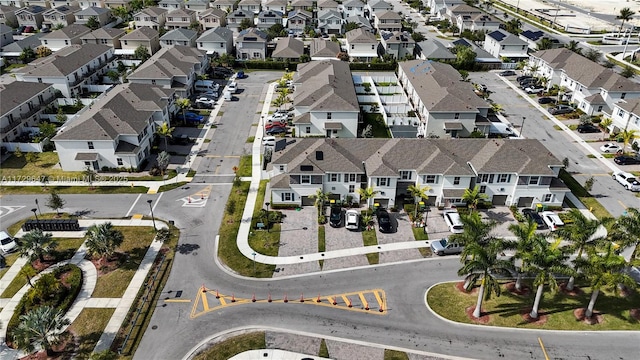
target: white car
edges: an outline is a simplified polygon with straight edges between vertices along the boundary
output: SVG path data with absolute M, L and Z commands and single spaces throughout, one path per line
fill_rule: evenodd
M 358 211 L 353 209 L 350 209 L 346 211 L 345 220 L 345 228 L 352 231 L 357 230 L 360 228 L 359 219 L 360 216 Z
M 524 89 L 526 93 L 531 94 L 537 94 L 542 92 L 546 89 L 545 88 L 539 87 L 528 87 Z
M 16 250 L 17 246 L 15 239 L 10 236 L 6 231 L 0 231 L 0 249 L 4 254 L 10 253 Z
M 266 146 L 275 147 L 276 139 L 274 136 L 265 136 L 262 141 L 263 145 Z
M 539 213 L 545 223 L 549 228 L 552 231 L 554 231 L 561 227 L 565 225 L 564 223 L 556 213 L 551 211 L 544 211 Z
M 640 191 L 640 184 L 633 174 L 626 172 L 619 172 L 612 175 L 613 179 L 620 183 L 626 190 L 634 191 L 635 192 Z
M 236 82 L 232 82 L 228 85 L 227 86 L 227 90 L 231 92 L 231 94 L 235 94 L 237 91 L 237 84 Z
M 454 210 L 450 210 L 443 213 L 443 217 L 449 229 L 449 231 L 455 234 L 459 234 L 464 232 L 464 227 L 461 221 L 460 216 L 458 212 Z
M 618 145 L 615 143 L 606 143 L 600 147 L 600 151 L 606 153 L 617 153 L 617 152 L 622 150 L 622 148 Z
M 267 117 L 267 121 L 269 122 L 274 121 L 279 121 L 281 120 L 286 121 L 288 117 L 288 114 L 279 112 L 276 112 Z
M 201 108 L 213 108 L 213 106 L 215 106 L 216 101 L 210 98 L 205 97 L 201 97 L 201 98 L 196 99 L 195 103 L 196 107 Z

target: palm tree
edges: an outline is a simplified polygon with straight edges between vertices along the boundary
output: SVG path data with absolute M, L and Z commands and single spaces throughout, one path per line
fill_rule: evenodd
M 619 14 L 616 18 L 620 20 L 622 20 L 620 27 L 619 34 L 621 33 L 625 22 L 631 20 L 632 18 L 636 13 L 629 8 L 627 7 L 626 7 L 621 9 Z
M 176 107 L 177 105 L 182 112 L 183 120 L 185 119 L 185 113 L 187 109 L 191 107 L 191 102 L 189 98 L 179 98 L 175 100 Z
M 576 53 L 581 54 L 582 50 L 581 49 L 579 46 L 579 42 L 574 40 L 572 40 L 567 44 L 565 46 L 566 48 Z
M 18 348 L 30 352 L 40 349 L 47 351 L 47 355 L 51 355 L 52 347 L 59 343 L 62 334 L 66 326 L 70 324 L 69 320 L 65 318 L 62 310 L 57 310 L 49 306 L 40 306 L 20 316 L 20 322 L 13 332 L 13 339 Z
M 496 221 L 490 220 L 483 220 L 478 212 L 472 212 L 468 214 L 460 214 L 460 219 L 463 224 L 464 233 L 459 234 L 455 234 L 449 237 L 453 240 L 465 246 L 469 244 L 476 243 L 483 245 L 489 243 L 494 237 L 490 234 L 497 225 Z
M 499 297 L 501 293 L 500 285 L 493 274 L 503 271 L 507 271 L 511 269 L 512 265 L 510 261 L 498 259 L 498 254 L 502 252 L 503 248 L 503 243 L 501 239 L 492 239 L 489 243 L 482 245 L 478 243 L 472 243 L 465 246 L 461 256 L 461 260 L 464 265 L 459 269 L 458 274 L 460 276 L 468 274 L 465 281 L 465 286 L 468 292 L 480 279 L 480 288 L 478 292 L 477 303 L 473 313 L 474 318 L 481 317 L 481 308 L 483 299 L 489 300 L 493 293 Z
M 632 140 L 636 138 L 636 130 L 632 129 L 626 129 L 622 131 L 621 136 L 623 140 L 623 150 L 624 152 L 627 147 L 627 146 Z
M 567 226 L 560 228 L 557 232 L 558 237 L 570 243 L 566 249 L 572 253 L 576 253 L 576 260 L 581 259 L 584 251 L 588 248 L 594 247 L 596 242 L 602 239 L 602 237 L 597 237 L 596 233 L 601 226 L 603 222 L 597 219 L 588 219 L 580 210 L 573 208 L 566 214 L 570 222 Z M 573 290 L 575 281 L 575 277 L 571 276 L 566 286 L 566 290 Z
M 546 38 L 542 38 L 537 44 L 537 49 L 540 50 L 544 50 L 551 49 L 553 45 L 553 43 L 551 40 L 551 39 L 544 37 Z
M 567 256 L 562 250 L 560 246 L 561 239 L 557 239 L 555 242 L 551 243 L 547 241 L 542 241 L 536 242 L 528 258 L 529 263 L 525 271 L 537 274 L 534 280 L 534 286 L 537 286 L 537 289 L 533 307 L 529 315 L 532 319 L 537 319 L 539 307 L 545 285 L 549 286 L 553 293 L 558 288 L 556 274 L 564 274 L 571 275 L 574 273 L 564 263 Z
M 163 122 L 158 128 L 155 133 L 164 139 L 165 150 L 168 146 L 167 143 L 167 138 L 172 137 L 172 134 L 175 129 L 174 127 L 170 127 L 168 123 L 167 122 Z
M 605 134 L 609 135 L 609 128 L 612 124 L 612 119 L 608 117 L 605 117 L 600 123 L 600 127 L 604 130 Z
M 88 251 L 91 255 L 98 256 L 103 260 L 113 255 L 117 247 L 121 245 L 124 240 L 124 236 L 121 231 L 114 229 L 112 223 L 108 222 L 88 227 L 86 245 Z
M 589 281 L 592 292 L 591 297 L 585 315 L 586 319 L 592 316 L 595 303 L 601 289 L 608 289 L 617 294 L 619 284 L 633 288 L 637 285 L 633 278 L 622 271 L 629 265 L 624 258 L 614 252 L 614 245 L 609 241 L 605 254 L 597 253 L 592 251 L 589 255 L 588 259 L 579 259 L 578 264 Z
M 361 215 L 361 221 L 363 225 L 364 225 L 366 230 L 370 230 L 370 226 L 373 221 L 373 215 L 367 212 L 366 212 Z
M 366 188 L 358 188 L 357 191 L 360 197 L 360 202 L 365 202 L 368 207 L 370 207 L 369 202 L 369 200 L 375 197 L 378 193 L 378 191 L 374 190 L 373 187 L 368 187 Z
M 317 189 L 316 193 L 312 195 L 309 196 L 310 198 L 315 199 L 315 205 L 318 210 L 318 215 L 324 215 L 324 207 L 325 203 L 329 200 L 330 192 L 323 192 L 322 189 Z
M 508 249 L 516 250 L 514 259 L 518 259 L 522 262 L 518 269 L 517 277 L 515 287 L 518 291 L 522 289 L 522 281 L 523 269 L 528 268 L 528 257 L 532 250 L 536 241 L 547 241 L 536 233 L 537 227 L 537 223 L 530 218 L 529 221 L 525 223 L 511 224 L 508 228 L 511 233 L 517 238 L 513 241 L 509 241 L 504 245 Z
M 488 199 L 488 195 L 480 192 L 480 188 L 477 184 L 473 189 L 465 189 L 464 193 L 461 199 L 466 202 L 468 207 L 474 211 L 478 208 L 477 207 L 481 200 L 485 200 Z
M 640 251 L 640 211 L 636 208 L 626 208 L 626 214 L 616 219 L 612 230 L 612 237 L 620 243 L 620 248 L 633 247 L 634 249 L 632 252 L 630 259 L 630 263 L 635 264 Z
M 52 252 L 57 245 L 52 239 L 52 233 L 44 233 L 39 229 L 33 229 L 22 237 L 20 242 L 18 245 L 18 253 L 22 256 L 27 257 L 31 263 L 37 259 L 41 262 L 45 262 L 44 256 Z
M 409 193 L 414 199 L 415 210 L 414 211 L 414 221 L 416 221 L 417 215 L 418 205 L 419 201 L 420 201 L 425 198 L 429 198 L 427 192 L 432 188 L 428 186 L 419 187 L 421 186 L 413 185 L 413 184 L 409 186 L 408 186 L 407 190 Z

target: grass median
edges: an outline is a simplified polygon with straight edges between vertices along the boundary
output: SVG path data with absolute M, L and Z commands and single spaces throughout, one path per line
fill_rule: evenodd
M 194 360 L 226 360 L 236 355 L 246 351 L 253 350 L 265 349 L 266 347 L 265 332 L 252 332 L 246 334 L 238 335 L 220 342 L 205 350 L 194 357 Z
M 370 230 L 366 230 L 362 231 L 363 243 L 364 246 L 376 246 L 378 245 L 376 233 L 375 229 Z M 379 264 L 379 252 L 375 251 L 377 252 L 365 254 L 370 265 Z
M 80 313 L 73 323 L 69 326 L 68 331 L 75 336 L 76 346 L 70 348 L 68 353 L 73 354 L 73 359 L 89 359 L 91 354 L 115 310 L 114 308 L 85 308 Z

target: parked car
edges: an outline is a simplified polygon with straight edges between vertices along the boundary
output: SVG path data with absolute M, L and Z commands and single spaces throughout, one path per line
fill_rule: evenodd
M 23 32 L 26 33 L 33 33 L 34 31 L 34 27 L 32 26 L 26 26 Z
M 237 89 L 237 84 L 236 82 L 232 82 L 227 85 L 227 91 L 228 91 L 232 94 L 233 94 L 237 93 L 238 87 Z
M 393 232 L 393 228 L 390 215 L 389 214 L 385 209 L 379 209 L 376 215 L 379 228 L 379 231 L 383 233 L 389 233 Z
M 538 79 L 530 77 L 531 78 L 527 78 L 520 80 L 518 80 L 519 85 L 521 85 L 521 86 L 528 83 L 537 83 L 538 81 Z
M 331 206 L 330 210 L 330 214 L 329 221 L 331 227 L 338 227 L 342 226 L 342 208 L 339 206 Z
M 612 142 L 604 144 L 600 147 L 600 151 L 606 153 L 616 153 L 623 150 L 622 149 L 618 144 Z
M 245 71 L 238 71 L 236 77 L 238 79 L 244 79 L 246 76 L 244 72 Z
M 454 242 L 449 242 L 448 238 L 443 238 L 445 239 L 431 241 L 430 246 L 433 253 L 440 256 L 445 255 L 454 254 L 458 254 L 462 252 L 464 248 L 463 246 L 459 244 Z
M 524 80 L 529 79 L 533 79 L 533 76 L 529 75 L 521 75 L 520 77 L 519 75 L 516 79 L 517 82 L 522 82 Z
M 626 172 L 619 172 L 612 175 L 613 179 L 620 183 L 626 190 L 634 191 L 635 192 L 640 191 L 640 184 L 633 174 Z
M 626 155 L 622 155 L 614 158 L 614 162 L 619 165 L 629 165 L 640 164 L 640 160 L 639 158 Z
M 516 75 L 516 72 L 512 70 L 507 70 L 500 72 L 499 75 L 502 76 L 512 76 Z
M 17 35 L 21 35 L 24 31 L 26 27 L 27 26 L 19 26 L 18 28 L 14 30 L 14 34 Z
M 464 233 L 463 223 L 461 221 L 460 216 L 457 211 L 453 210 L 443 212 L 443 217 L 449 229 L 449 231 L 455 234 Z
M 582 123 L 584 124 L 580 124 L 577 128 L 577 131 L 580 133 L 599 133 L 600 131 L 599 127 L 596 126 L 591 123 Z
M 522 212 L 525 217 L 534 221 L 537 225 L 537 229 L 546 229 L 548 228 L 541 216 L 538 213 L 531 209 L 523 209 Z
M 216 100 L 219 98 L 219 92 L 214 90 L 208 90 L 210 91 L 203 92 L 197 95 L 197 97 L 207 97 Z
M 526 93 L 531 94 L 537 94 L 541 93 L 545 91 L 545 88 L 543 87 L 538 87 L 537 85 L 533 85 L 524 89 Z
M 346 217 L 345 225 L 346 229 L 351 230 L 359 230 L 360 226 L 360 215 L 357 210 L 351 209 L 350 209 L 346 211 L 346 214 L 345 219 Z
M 541 97 L 538 99 L 538 103 L 541 104 L 555 104 L 556 102 L 556 100 L 550 97 Z
M 558 105 L 556 106 L 548 109 L 549 113 L 553 115 L 566 114 L 574 112 L 574 108 L 568 105 Z
M 9 235 L 6 231 L 0 231 L 0 249 L 4 254 L 10 253 L 16 250 L 17 246 L 17 244 L 14 238 Z
M 275 146 L 276 140 L 277 139 L 273 136 L 267 136 L 263 138 L 262 142 L 264 146 Z
M 560 227 L 564 226 L 564 223 L 556 213 L 551 211 L 544 211 L 539 213 L 545 223 L 551 231 L 555 231 L 556 230 Z
M 216 102 L 212 99 L 207 97 L 200 97 L 196 99 L 195 103 L 194 103 L 197 108 L 206 108 L 208 109 L 213 108 Z
M 204 116 L 191 112 L 186 112 L 183 117 L 182 111 L 180 112 L 176 115 L 176 119 L 179 120 L 192 123 L 200 123 L 204 121 Z
M 276 112 L 267 117 L 267 121 L 270 122 L 268 121 L 286 120 L 288 116 L 287 115 L 286 113 L 278 112 Z
M 275 126 L 268 129 L 266 129 L 266 134 L 269 135 L 281 134 L 285 134 L 287 131 L 286 127 Z
M 271 122 L 267 122 L 265 125 L 265 130 L 268 130 L 274 127 L 285 127 L 287 126 L 287 122 L 285 121 L 275 121 Z

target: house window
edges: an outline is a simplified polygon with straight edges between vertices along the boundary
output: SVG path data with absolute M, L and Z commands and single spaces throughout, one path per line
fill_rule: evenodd
M 156 84 L 156 80 L 154 79 L 151 80 L 152 85 L 155 85 Z
M 259 58 L 261 57 L 259 52 L 254 52 L 253 55 L 254 58 Z
M 618 116 L 621 117 L 624 115 L 624 111 L 621 109 L 619 109 L 618 112 Z
M 537 185 L 539 181 L 539 177 L 537 176 L 531 176 L 529 179 L 529 185 Z
M 333 174 L 329 174 L 329 181 L 332 182 L 339 182 L 340 180 L 340 174 L 339 174 L 331 173 Z
M 423 177 L 423 181 L 424 183 L 433 184 L 437 183 L 437 176 L 435 175 L 424 175 Z
M 374 50 L 375 49 L 375 45 L 371 45 L 371 49 Z
M 500 183 L 508 183 L 510 180 L 510 174 L 499 174 L 498 177 L 497 182 Z
M 352 50 L 355 49 L 355 45 L 352 44 L 351 47 Z
M 356 182 L 356 174 L 349 174 L 345 173 L 344 176 L 344 181 L 345 183 L 350 182 Z
M 282 193 L 282 201 L 293 201 L 293 194 L 291 193 Z
M 349 186 L 348 192 L 350 193 L 354 193 L 355 191 L 355 185 L 349 185 Z
M 69 43 L 69 41 L 67 40 L 65 40 L 65 45 L 68 45 Z
M 494 181 L 494 174 L 482 174 L 478 176 L 477 181 L 477 182 L 482 183 L 493 183 Z
M 379 186 L 388 186 L 389 184 L 389 178 L 377 178 L 376 181 L 376 185 Z
M 412 171 L 400 171 L 400 175 L 402 180 L 411 180 L 412 178 Z
M 84 164 L 86 167 L 90 167 L 91 163 L 92 162 L 86 161 L 85 160 Z
M 553 198 L 553 194 L 545 194 L 543 198 L 543 202 L 551 202 Z
M 123 166 L 123 160 L 121 158 L 117 158 L 117 165 L 119 166 Z
M 487 189 L 486 185 L 482 185 L 481 187 L 480 185 L 479 192 L 480 193 L 486 193 L 486 189 Z
M 285 170 L 285 166 L 283 165 L 279 165 L 279 169 L 280 171 L 284 171 Z
M 454 115 L 454 119 L 459 119 L 460 115 L 459 113 L 455 113 Z
M 626 97 L 626 93 L 622 93 L 620 98 L 623 99 Z
M 41 83 L 42 83 L 42 78 L 38 78 L 38 82 Z
M 301 175 L 301 184 L 310 184 L 311 182 L 311 176 L 309 175 Z
M 327 113 L 327 118 L 328 120 L 332 119 L 332 113 L 330 112 Z
M 455 185 L 459 185 L 460 183 L 460 179 L 462 178 L 458 177 L 454 177 L 454 178 L 453 184 Z
M 311 127 L 309 126 L 308 125 L 305 129 L 306 134 L 310 134 L 311 130 Z
M 87 142 L 88 149 L 94 149 L 94 145 L 92 141 L 88 141 L 90 142 Z

